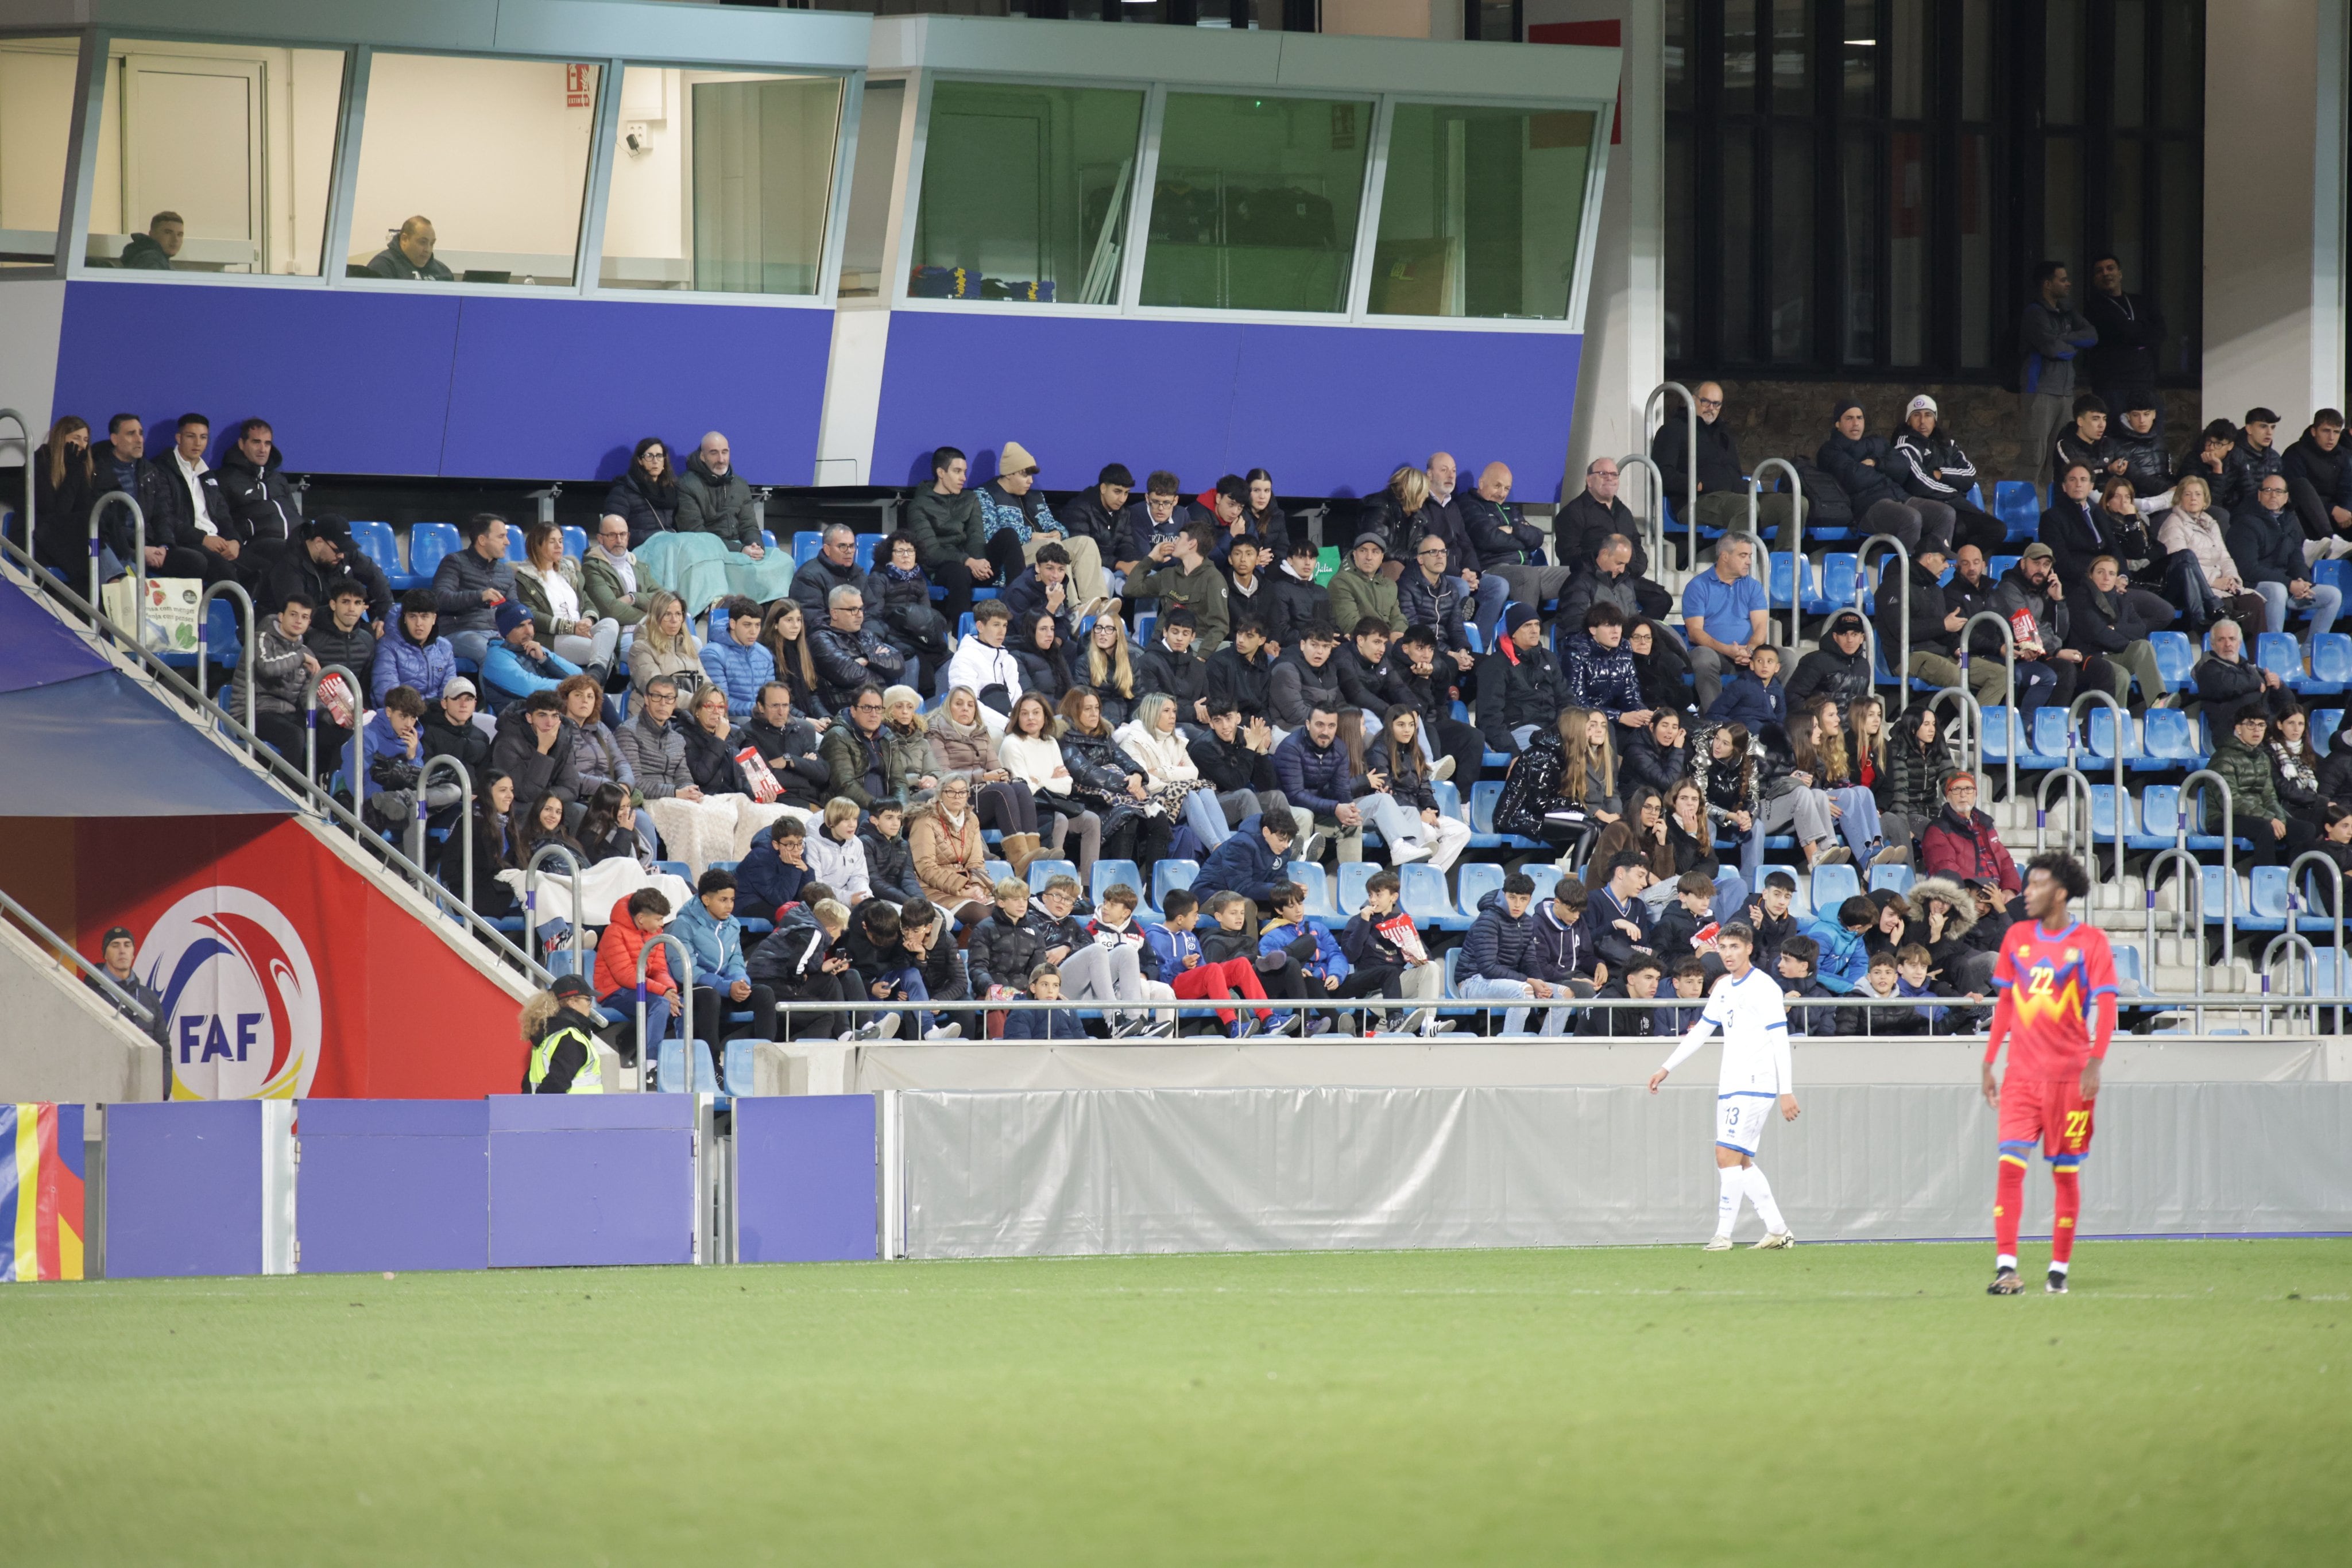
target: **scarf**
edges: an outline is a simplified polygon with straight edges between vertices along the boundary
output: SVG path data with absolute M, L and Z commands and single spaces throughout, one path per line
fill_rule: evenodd
M 589 553 L 606 563 L 619 579 L 624 594 L 634 595 L 637 592 L 636 566 L 633 554 L 625 550 L 616 555 L 606 550 L 599 540 L 589 545 Z
M 889 581 L 896 583 L 910 583 L 924 580 L 919 567 L 901 569 L 887 564 L 878 568 L 880 575 Z

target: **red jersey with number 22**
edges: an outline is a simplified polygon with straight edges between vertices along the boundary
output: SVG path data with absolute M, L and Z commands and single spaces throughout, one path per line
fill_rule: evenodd
M 2103 931 L 2077 921 L 2055 935 L 2044 931 L 2037 920 L 2016 922 L 2005 936 L 1992 977 L 1994 987 L 2011 988 L 2011 1023 L 2008 1037 L 2010 1080 L 2048 1082 L 2078 1077 L 2095 1050 L 2090 1010 L 2099 996 L 2116 996 L 2117 986 L 2113 952 Z

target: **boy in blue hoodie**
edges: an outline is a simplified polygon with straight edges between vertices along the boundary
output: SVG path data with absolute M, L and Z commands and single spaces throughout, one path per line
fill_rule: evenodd
M 1739 722 L 1753 735 L 1759 735 L 1766 726 L 1785 727 L 1787 711 L 1785 685 L 1780 678 L 1780 656 L 1777 649 L 1767 643 L 1752 652 L 1749 668 L 1727 678 L 1714 705 L 1707 710 L 1706 718 L 1718 722 Z
M 1141 926 L 1143 937 L 1157 965 L 1159 975 L 1176 998 L 1187 999 L 1229 999 L 1235 995 L 1263 1003 L 1267 998 L 1254 965 L 1245 957 L 1230 958 L 1221 963 L 1209 963 L 1195 931 L 1200 911 L 1194 895 L 1184 889 L 1171 889 L 1163 899 L 1161 925 Z M 1260 1005 L 1254 1015 L 1222 1007 L 1215 1011 L 1229 1038 L 1242 1039 L 1273 1025 L 1273 1010 Z
M 1822 983 L 1842 995 L 1861 988 L 1870 967 L 1866 936 L 1878 923 L 1878 905 L 1866 896 L 1857 895 L 1845 900 L 1838 909 L 1836 921 L 1817 918 L 1806 924 L 1801 932 L 1819 944 L 1820 956 L 1816 973 Z
M 1273 919 L 1260 928 L 1260 954 L 1286 953 L 1297 963 L 1308 998 L 1357 998 L 1377 991 L 1391 1000 L 1402 999 L 1401 968 L 1381 965 L 1356 970 L 1324 922 L 1305 915 L 1305 890 L 1299 883 L 1286 881 L 1273 888 Z M 1348 1028 L 1360 1033 L 1364 1023 L 1361 1018 L 1350 1019 Z M 1309 1032 L 1321 1032 L 1310 1025 Z

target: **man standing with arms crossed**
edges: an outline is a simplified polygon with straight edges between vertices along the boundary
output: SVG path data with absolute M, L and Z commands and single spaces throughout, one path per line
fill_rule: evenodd
M 1783 1120 L 1793 1121 L 1801 1113 L 1793 1091 L 1793 1073 L 1784 996 L 1776 979 L 1753 965 L 1754 935 L 1743 921 L 1724 925 L 1715 940 L 1727 972 L 1711 991 L 1700 1019 L 1647 1084 L 1654 1095 L 1673 1070 L 1693 1056 L 1720 1027 L 1724 1034 L 1718 1085 L 1716 1154 L 1720 1186 L 1717 1230 L 1704 1250 L 1727 1250 L 1743 1197 L 1753 1204 L 1768 1232 L 1751 1249 L 1780 1249 L 1794 1243 L 1755 1155 L 1775 1100 Z
M 2046 1291 L 2065 1294 L 2080 1203 L 2079 1166 L 2091 1143 L 2093 1106 L 2116 1021 L 2117 988 L 2112 951 L 2104 932 L 2074 920 L 2069 902 L 2088 893 L 2088 876 L 2074 857 L 2053 852 L 2030 861 L 2024 895 L 2029 920 L 2014 924 L 2004 936 L 1991 982 L 1999 991 L 1982 1070 L 1982 1092 L 1999 1113 L 2000 1159 L 1995 1208 L 1996 1275 L 1987 1293 L 2002 1296 L 2022 1293 L 2016 1254 L 2025 1171 L 2037 1139 L 2052 1168 L 2056 1207 Z M 2006 1040 L 2011 1049 L 2008 1072 L 1997 1084 L 1992 1066 Z

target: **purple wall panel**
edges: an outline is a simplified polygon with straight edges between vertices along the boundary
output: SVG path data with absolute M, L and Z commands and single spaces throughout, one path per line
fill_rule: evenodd
M 1172 467 L 1193 495 L 1224 473 L 1267 467 L 1282 494 L 1360 494 L 1377 491 L 1395 465 L 1449 449 L 1470 474 L 1490 460 L 1510 465 L 1520 499 L 1549 500 L 1557 493 L 1568 443 L 1582 340 L 1579 335 L 1031 316 L 903 310 L 892 315 L 873 464 L 876 484 L 927 482 L 929 450 L 944 443 L 975 453 L 975 473 L 992 474 L 994 450 L 1012 438 L 1037 455 L 1048 488 L 1080 487 L 1111 460 L 1136 471 Z
M 121 1103 L 107 1107 L 105 1129 L 106 1272 L 110 1278 L 256 1275 L 262 1271 L 262 1105 L 257 1101 Z
M 488 1260 L 488 1114 L 484 1101 L 310 1100 L 299 1106 L 301 1159 L 298 1223 L 303 1272 L 485 1269 Z
M 743 1262 L 870 1260 L 877 1255 L 876 1117 L 872 1095 L 737 1098 L 733 1103 L 739 1251 Z
M 696 1103 L 685 1095 L 566 1096 L 494 1096 L 488 1101 L 491 1267 L 578 1266 L 690 1262 L 697 1198 L 692 1138 Z

